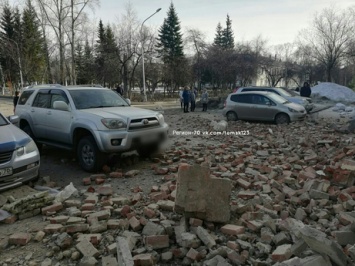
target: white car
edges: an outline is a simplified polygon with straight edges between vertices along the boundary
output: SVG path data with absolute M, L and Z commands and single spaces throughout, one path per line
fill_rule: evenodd
M 283 88 L 265 87 L 240 87 L 236 92 L 236 93 L 245 92 L 258 91 L 271 92 L 279 95 L 291 102 L 301 105 L 305 108 L 307 112 L 310 112 L 314 107 L 314 106 L 311 99 L 306 97 L 302 97 L 298 95 L 293 95 L 284 89 Z
M 285 124 L 290 122 L 303 120 L 306 115 L 306 111 L 304 107 L 298 104 L 293 103 L 282 97 L 274 93 L 257 91 L 251 91 L 249 92 L 235 93 L 229 94 L 225 102 L 224 108 L 222 112 L 228 121 L 245 120 L 272 121 L 278 124 Z
M 11 123 L 18 123 L 18 116 L 10 116 L 8 120 L 0 112 L 0 191 L 7 190 L 35 180 L 39 177 L 40 157 L 39 152 L 35 143 L 28 135 L 16 126 Z

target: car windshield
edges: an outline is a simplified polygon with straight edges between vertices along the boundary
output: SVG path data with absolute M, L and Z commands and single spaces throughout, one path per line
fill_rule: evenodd
M 268 94 L 268 97 L 274 101 L 281 104 L 288 103 L 289 101 L 284 98 L 283 97 L 273 93 L 269 93 L 271 94 Z
M 292 96 L 300 96 L 300 95 L 293 91 L 289 89 L 285 89 L 286 93 L 287 92 Z
M 107 89 L 95 89 L 89 88 L 91 89 L 70 90 L 70 93 L 73 99 L 76 108 L 79 109 L 102 108 L 107 107 L 116 107 L 129 106 L 129 104 L 119 95 L 115 92 L 111 90 Z
M 283 97 L 292 97 L 292 95 L 288 92 L 283 89 L 279 88 L 277 89 L 276 89 L 281 95 Z
M 278 92 L 284 97 L 292 97 L 292 95 L 290 93 L 283 89 L 277 89 Z
M 0 126 L 8 125 L 8 123 L 6 119 L 1 115 L 3 114 L 0 114 Z

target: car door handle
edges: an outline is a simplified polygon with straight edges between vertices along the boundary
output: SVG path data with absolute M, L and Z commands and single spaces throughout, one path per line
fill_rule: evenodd
M 47 111 L 47 115 L 51 115 L 51 111 Z

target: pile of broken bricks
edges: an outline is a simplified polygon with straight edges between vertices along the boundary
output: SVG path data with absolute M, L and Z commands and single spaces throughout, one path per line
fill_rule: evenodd
M 286 127 L 276 127 L 268 125 L 258 125 L 258 131 L 253 124 L 243 123 L 229 124 L 229 130 L 237 129 L 250 130 L 252 136 L 210 137 L 223 144 L 214 145 L 180 146 L 167 151 L 164 158 L 156 159 L 156 166 L 152 167 L 156 174 L 162 174 L 163 183 L 152 188 L 150 194 L 146 195 L 137 187 L 131 197 L 116 195 L 110 185 L 100 181 L 97 188 L 91 187 L 78 199 L 71 199 L 42 208 L 42 212 L 49 224 L 41 231 L 34 233 L 16 233 L 8 238 L 9 245 L 25 245 L 33 239 L 41 242 L 49 251 L 42 263 L 60 262 L 66 265 L 154 265 L 320 265 L 355 265 L 355 188 L 354 184 L 355 164 L 353 157 L 355 153 L 355 144 L 350 135 L 339 135 L 324 126 L 297 124 Z M 128 173 L 138 177 L 140 173 Z

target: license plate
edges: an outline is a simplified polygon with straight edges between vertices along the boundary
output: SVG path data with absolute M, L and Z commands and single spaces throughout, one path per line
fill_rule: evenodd
M 13 171 L 14 170 L 10 167 L 8 168 L 6 168 L 0 169 L 0 177 L 11 175 L 12 175 Z
M 157 139 L 157 135 L 146 135 L 141 137 L 141 142 L 144 143 L 148 143 L 155 142 Z

